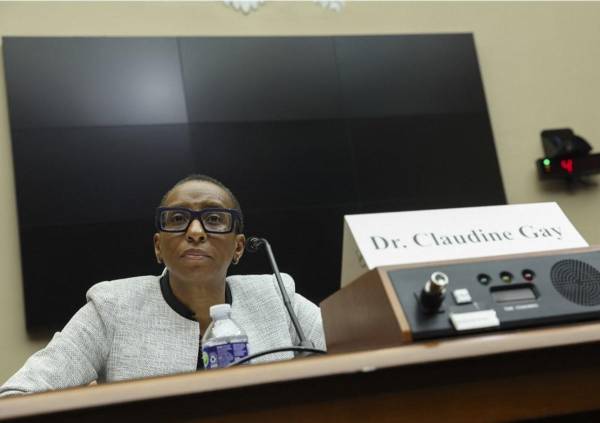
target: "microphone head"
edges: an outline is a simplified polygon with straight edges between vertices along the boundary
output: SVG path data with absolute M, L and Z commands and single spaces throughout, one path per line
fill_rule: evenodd
M 247 251 L 251 252 L 255 252 L 259 250 L 264 244 L 264 243 L 263 239 L 256 237 L 249 237 L 246 242 L 246 247 Z

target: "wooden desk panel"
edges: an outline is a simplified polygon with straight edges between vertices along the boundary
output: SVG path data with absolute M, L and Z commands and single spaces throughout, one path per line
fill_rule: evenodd
M 396 421 L 503 421 L 600 410 L 600 323 L 583 324 L 415 344 L 372 351 L 348 353 L 218 371 L 187 374 L 102 385 L 0 400 L 0 419 L 19 419 L 63 422 L 152 421 L 187 422 L 201 421 L 216 422 L 259 421 L 263 422 L 368 421 L 376 419 L 381 422 Z

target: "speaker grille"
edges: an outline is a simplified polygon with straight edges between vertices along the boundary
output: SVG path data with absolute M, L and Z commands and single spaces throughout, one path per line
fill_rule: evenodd
M 568 300 L 577 304 L 587 306 L 595 306 L 600 304 L 600 271 L 588 264 L 579 260 L 567 259 L 555 263 L 551 270 L 551 280 L 556 290 Z

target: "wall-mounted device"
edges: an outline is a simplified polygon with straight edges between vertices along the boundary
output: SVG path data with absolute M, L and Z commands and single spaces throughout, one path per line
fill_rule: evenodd
M 600 319 L 600 247 L 503 257 L 376 268 L 360 277 L 325 300 L 321 304 L 328 349 L 336 351 L 393 346 L 415 341 L 459 336 L 468 334 Z
M 536 162 L 538 173 L 541 179 L 563 179 L 569 182 L 582 181 L 581 177 L 600 172 L 600 154 L 590 154 L 592 147 L 582 138 L 574 133 L 571 129 L 559 129 L 545 130 L 541 132 L 541 136 L 545 157 L 538 159 Z

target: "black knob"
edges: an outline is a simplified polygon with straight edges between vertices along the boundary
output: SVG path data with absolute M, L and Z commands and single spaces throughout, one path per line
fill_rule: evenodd
M 428 313 L 434 313 L 438 311 L 445 297 L 446 292 L 449 280 L 446 274 L 439 272 L 434 272 L 424 286 L 420 295 L 420 302 L 423 310 Z

